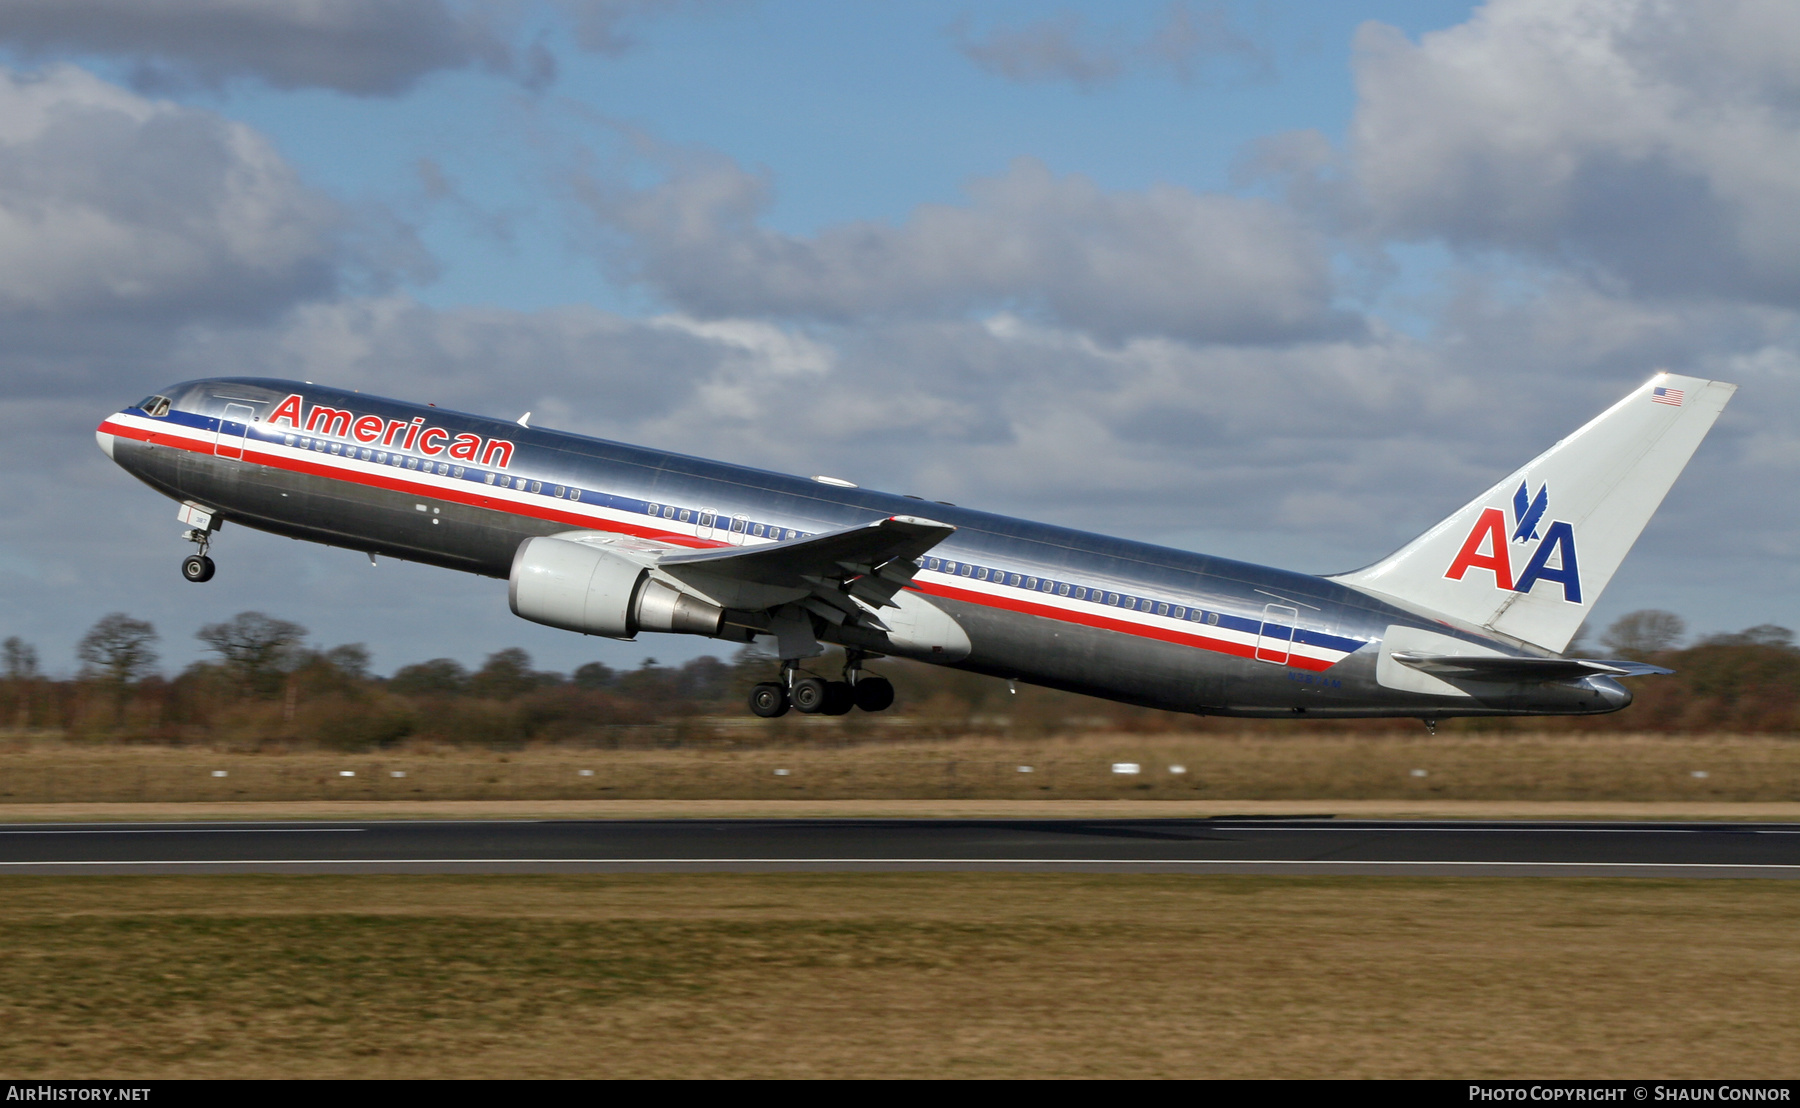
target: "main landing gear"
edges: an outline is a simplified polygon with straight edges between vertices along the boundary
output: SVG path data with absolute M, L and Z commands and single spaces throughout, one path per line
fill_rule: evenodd
M 183 559 L 181 566 L 182 577 L 190 582 L 201 583 L 208 581 L 214 576 L 216 567 L 214 562 L 208 555 L 210 544 L 210 530 L 192 529 L 185 533 L 184 538 L 197 544 L 199 548 L 198 552 Z
M 880 712 L 891 706 L 894 700 L 894 687 L 886 678 L 865 674 L 860 666 L 864 656 L 858 651 L 847 657 L 843 680 L 829 681 L 810 674 L 802 676 L 797 661 L 783 661 L 780 680 L 760 683 L 752 689 L 749 700 L 752 713 L 763 718 L 774 718 L 784 715 L 791 708 L 804 714 L 845 715 L 854 708 L 869 712 Z

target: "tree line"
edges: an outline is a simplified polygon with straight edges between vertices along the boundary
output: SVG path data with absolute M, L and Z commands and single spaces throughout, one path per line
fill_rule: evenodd
M 508 746 L 527 742 L 636 743 L 651 731 L 705 741 L 713 722 L 730 721 L 741 741 L 747 690 L 773 672 L 773 662 L 741 652 L 730 662 L 706 655 L 672 667 L 648 658 L 636 669 L 616 670 L 596 660 L 567 674 L 535 669 L 529 653 L 515 647 L 495 651 L 473 670 L 449 658 L 430 659 L 379 677 L 363 644 L 312 647 L 305 626 L 258 612 L 245 612 L 196 632 L 209 654 L 170 678 L 160 673 L 155 627 L 121 612 L 102 617 L 78 643 L 78 676 L 60 681 L 43 675 L 36 648 L 14 636 L 0 642 L 0 724 L 16 733 L 49 732 L 98 741 L 292 743 L 366 750 L 411 741 Z M 1648 661 L 1676 669 L 1675 675 L 1630 681 L 1637 702 L 1621 713 L 1598 717 L 1446 721 L 1445 727 L 1468 730 L 1800 732 L 1800 650 L 1788 628 L 1764 625 L 1684 643 L 1686 626 L 1671 612 L 1634 611 L 1608 627 L 1597 648 L 1579 646 L 1570 653 Z M 829 721 L 794 717 L 757 723 L 756 735 L 792 741 L 804 735 L 838 741 L 977 733 L 1046 734 L 1092 730 L 1393 730 L 1405 721 L 1259 722 L 1165 713 L 1000 681 L 952 670 L 888 660 L 873 667 L 895 682 L 899 695 L 895 709 L 874 718 L 858 712 Z M 829 657 L 816 668 L 834 671 Z

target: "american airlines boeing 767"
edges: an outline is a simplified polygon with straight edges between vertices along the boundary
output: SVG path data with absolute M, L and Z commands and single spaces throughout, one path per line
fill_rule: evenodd
M 755 644 L 779 665 L 750 696 L 753 713 L 881 711 L 893 702 L 893 685 L 865 667 L 890 655 L 1162 709 L 1250 718 L 1447 717 L 1614 712 L 1632 700 L 1620 677 L 1669 672 L 1637 661 L 1565 657 L 1562 652 L 1736 388 L 1730 384 L 1662 373 L 1387 558 L 1355 572 L 1317 577 L 863 489 L 841 479 L 780 474 L 298 382 L 228 378 L 181 383 L 107 417 L 96 431 L 102 449 L 125 470 L 173 500 L 196 550 L 181 565 L 190 582 L 213 577 L 212 543 L 224 523 L 508 580 L 511 609 L 522 618 L 576 632 L 625 639 L 653 631 Z M 828 643 L 844 648 L 842 676 L 812 672 Z

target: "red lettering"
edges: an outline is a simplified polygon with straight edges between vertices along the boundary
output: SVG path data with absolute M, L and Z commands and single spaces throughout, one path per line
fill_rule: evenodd
M 1472 568 L 1489 570 L 1494 573 L 1498 587 L 1507 590 L 1513 589 L 1513 579 L 1505 530 L 1505 514 L 1500 508 L 1489 508 L 1484 510 L 1469 534 L 1445 575 L 1447 579 L 1462 580 L 1466 571 Z M 1484 543 L 1490 548 L 1488 553 L 1481 552 Z
M 383 422 L 379 417 L 365 416 L 356 420 L 352 427 L 352 432 L 355 438 L 364 443 L 373 443 L 380 435 L 382 430 Z
M 473 462 L 477 457 L 481 443 L 480 437 L 473 434 L 465 433 L 457 436 L 449 449 L 449 455 L 453 458 Z
M 481 456 L 481 465 L 502 469 L 509 467 L 514 445 L 510 441 L 502 440 L 490 440 L 486 445 Z M 494 460 L 498 454 L 498 461 Z
M 321 430 L 326 434 L 343 438 L 347 433 L 352 417 L 350 412 L 328 408 L 323 406 L 316 406 L 310 411 L 305 430 L 310 431 Z
M 434 456 L 443 452 L 444 447 L 440 445 L 434 447 L 432 443 L 435 438 L 439 442 L 447 441 L 450 437 L 446 431 L 433 427 L 424 431 L 418 440 L 418 449 L 423 453 Z
M 412 421 L 403 444 L 404 448 L 409 450 L 413 448 L 416 439 L 420 428 L 424 421 L 424 417 L 415 417 Z
M 405 421 L 395 420 L 388 422 L 382 441 L 383 446 L 393 446 L 394 438 L 409 426 Z
M 271 425 L 285 420 L 290 427 L 299 429 L 299 421 L 302 415 L 302 398 L 297 394 L 290 394 L 271 412 L 268 421 Z

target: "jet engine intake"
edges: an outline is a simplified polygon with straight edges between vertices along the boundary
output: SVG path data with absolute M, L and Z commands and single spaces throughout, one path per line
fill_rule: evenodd
M 647 567 L 614 550 L 552 537 L 536 537 L 519 544 L 509 578 L 510 609 L 521 618 L 567 630 L 616 638 L 632 638 L 639 630 L 714 635 L 722 629 L 724 611 L 719 606 L 652 578 Z

